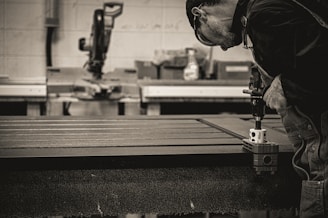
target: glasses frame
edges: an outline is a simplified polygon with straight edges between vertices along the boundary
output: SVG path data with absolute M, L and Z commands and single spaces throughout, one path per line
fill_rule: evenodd
M 197 16 L 193 14 L 194 18 L 193 16 L 193 27 L 195 36 L 198 41 L 207 46 L 216 46 L 216 44 L 212 42 L 205 38 L 204 37 L 203 35 L 198 32 L 198 28 L 196 24 L 201 22 L 198 21 L 199 16 Z M 200 9 L 204 4 L 205 3 L 201 3 L 197 8 L 199 8 Z

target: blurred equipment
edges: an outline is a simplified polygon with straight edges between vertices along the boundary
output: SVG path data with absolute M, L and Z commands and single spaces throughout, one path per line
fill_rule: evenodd
M 265 103 L 263 100 L 263 93 L 264 87 L 262 82 L 260 73 L 257 68 L 253 66 L 251 69 L 251 75 L 249 85 L 249 89 L 247 90 L 243 90 L 244 93 L 252 95 L 251 96 L 251 100 L 252 114 L 255 120 L 255 129 L 260 130 L 261 130 L 261 121 L 263 118 L 265 114 Z
M 45 7 L 46 16 L 45 21 L 45 26 L 48 27 L 58 27 L 59 25 L 59 14 L 58 9 L 59 11 L 59 1 L 57 0 L 46 0 Z
M 195 54 L 196 52 L 197 51 L 193 48 L 186 48 L 186 49 L 188 60 L 186 67 L 184 68 L 183 75 L 184 80 L 197 80 L 199 77 L 199 66 L 197 62 Z
M 251 100 L 252 114 L 255 120 L 255 128 L 251 128 L 249 134 L 249 139 L 243 139 L 243 148 L 253 153 L 253 164 L 255 169 L 258 174 L 265 172 L 269 172 L 273 175 L 277 170 L 278 161 L 277 154 L 278 156 L 279 147 L 276 143 L 269 142 L 266 139 L 266 129 L 263 129 L 261 123 L 264 117 L 266 105 L 263 99 L 264 86 L 263 85 L 260 72 L 258 71 L 257 67 L 253 66 L 252 68 L 249 86 L 249 90 L 243 90 L 244 93 L 251 95 Z
M 80 38 L 79 43 L 79 49 L 82 51 L 89 51 L 89 59 L 86 63 L 87 69 L 92 75 L 92 78 L 90 79 L 85 78 L 84 80 L 91 84 L 91 94 L 95 96 L 106 96 L 110 92 L 109 85 L 104 81 L 102 81 L 102 77 L 103 73 L 102 70 L 110 42 L 111 33 L 114 25 L 115 18 L 122 14 L 123 8 L 123 3 L 119 2 L 108 2 L 104 4 L 103 9 L 97 9 L 94 11 L 93 20 L 92 31 L 88 42 L 85 38 Z
M 123 3 L 113 2 L 104 3 L 104 8 L 95 10 L 94 12 L 92 30 L 89 41 L 88 43 L 84 37 L 79 40 L 79 49 L 82 51 L 89 51 L 89 59 L 87 63 L 88 67 L 88 71 L 92 73 L 95 79 L 101 79 L 103 73 L 102 70 L 110 42 L 111 32 L 114 27 L 114 22 L 116 17 L 120 15 L 122 12 L 123 7 Z
M 110 73 L 104 74 L 102 70 L 105 61 L 109 46 L 112 29 L 114 28 L 114 22 L 116 17 L 122 14 L 123 3 L 115 2 L 108 2 L 103 4 L 103 8 L 94 10 L 93 21 L 90 38 L 87 41 L 84 37 L 79 39 L 79 50 L 88 52 L 88 59 L 85 65 L 88 69 L 84 69 L 80 67 L 76 68 L 68 67 L 61 68 L 55 67 L 50 67 L 51 63 L 48 64 L 47 71 L 47 104 L 46 115 L 70 115 L 69 109 L 72 102 L 87 101 L 117 100 L 120 96 L 121 88 L 121 84 L 116 78 L 112 78 Z
M 213 67 L 214 63 L 213 56 L 213 46 L 211 46 L 210 49 L 208 56 L 208 65 L 206 69 L 205 75 L 205 79 L 212 79 L 213 75 Z
M 242 83 L 245 81 L 249 82 L 249 81 L 251 74 L 253 63 L 252 61 L 228 61 L 214 60 L 213 67 L 214 75 L 211 76 L 215 78 L 215 79 L 220 80 L 240 80 L 244 81 Z
M 24 115 L 39 116 L 44 114 L 44 105 L 46 101 L 47 94 L 46 77 L 11 77 L 5 74 L 0 74 L 0 115 Z

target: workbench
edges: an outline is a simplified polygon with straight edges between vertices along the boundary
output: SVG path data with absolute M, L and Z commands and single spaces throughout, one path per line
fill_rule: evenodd
M 195 104 L 196 107 L 202 107 L 201 104 L 211 104 L 209 108 L 214 105 L 224 106 L 224 104 L 233 103 L 233 108 L 230 107 L 225 113 L 232 109 L 240 108 L 241 104 L 249 106 L 250 98 L 249 94 L 244 94 L 243 90 L 248 88 L 249 79 L 245 80 L 240 79 L 226 80 L 228 79 L 216 80 L 203 80 L 189 81 L 173 79 L 169 80 L 165 79 L 137 79 L 136 73 L 123 68 L 117 68 L 112 72 L 105 74 L 103 79 L 114 88 L 119 88 L 120 92 L 113 92 L 107 100 L 110 102 L 116 103 L 118 107 L 119 115 L 135 115 L 139 114 L 152 115 L 160 115 L 166 113 L 161 113 L 164 104 L 178 104 L 180 110 L 182 105 Z M 50 68 L 47 75 L 48 77 L 47 88 L 48 92 L 47 115 L 62 115 L 66 113 L 62 111 L 66 104 L 89 100 L 78 97 L 74 91 L 74 87 L 81 85 L 82 78 L 90 75 L 82 69 L 76 68 Z M 201 114 L 210 114 L 212 113 L 201 112 Z M 221 111 L 213 112 L 217 115 Z M 185 113 L 175 113 L 179 115 Z
M 156 216 L 167 215 L 203 213 L 222 214 L 236 214 L 245 211 L 261 210 L 267 215 L 297 208 L 299 200 L 299 181 L 291 166 L 291 158 L 293 151 L 278 117 L 273 115 L 268 115 L 263 122 L 263 127 L 267 129 L 268 140 L 279 143 L 279 165 L 277 174 L 259 176 L 254 171 L 252 164 L 252 154 L 242 148 L 242 139 L 248 137 L 249 129 L 254 126 L 253 117 L 241 115 L 220 115 L 164 116 L 69 117 L 57 116 L 27 117 L 0 117 L 0 167 L 1 171 L 0 190 L 0 217 L 27 216 L 37 217 L 46 216 L 115 216 L 123 214 L 152 214 Z
M 176 80 L 138 80 L 138 84 L 140 88 L 140 95 L 141 103 L 145 105 L 147 115 L 161 115 L 161 104 L 164 103 L 245 103 L 250 101 L 250 96 L 243 93 L 243 89 L 248 89 L 249 80 L 198 80 L 194 81 Z
M 38 78 L 40 77 L 25 78 L 19 77 L 21 78 L 10 78 L 6 76 L 0 77 L 0 102 L 6 104 L 10 105 L 12 103 L 26 103 L 26 109 L 25 114 L 31 116 L 38 116 L 42 115 L 47 99 L 47 93 L 46 80 L 44 77 Z M 14 110 L 16 108 L 8 108 L 7 111 Z M 3 107 L 7 107 L 5 104 Z

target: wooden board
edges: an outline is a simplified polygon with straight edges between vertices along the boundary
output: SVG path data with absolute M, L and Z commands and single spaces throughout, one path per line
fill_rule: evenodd
M 246 86 L 155 86 L 148 86 L 142 87 L 142 99 L 153 98 L 245 98 L 249 99 L 249 95 L 243 94 L 243 90 L 249 88 Z
M 138 80 L 137 82 L 140 89 L 141 100 L 143 103 L 166 102 L 245 102 L 249 101 L 249 95 L 243 93 L 243 89 L 248 89 L 248 82 L 245 80 L 198 80 L 194 81 L 174 80 Z
M 13 85 L 7 84 L 9 85 L 4 84 L 0 84 L 0 97 L 46 97 L 47 93 L 47 88 L 45 84 L 41 85 L 40 84 L 36 85 Z
M 163 155 L 186 154 L 227 154 L 244 153 L 241 139 L 248 137 L 248 132 L 253 124 L 235 116 L 226 116 L 215 115 L 211 116 L 173 116 L 152 118 L 144 116 L 119 118 L 115 117 L 92 117 L 88 118 L 82 117 L 40 117 L 36 118 L 20 117 L 0 117 L 0 158 L 37 157 L 58 157 L 81 156 L 119 156 L 142 155 Z M 285 134 L 274 130 L 270 130 L 272 139 L 276 139 L 287 149 L 282 149 L 282 153 L 291 151 L 286 141 L 281 139 L 286 139 Z M 279 126 L 276 122 L 275 127 Z

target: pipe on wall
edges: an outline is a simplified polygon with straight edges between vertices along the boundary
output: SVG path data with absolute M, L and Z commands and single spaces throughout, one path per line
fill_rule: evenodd
M 45 27 L 47 28 L 46 47 L 46 63 L 48 67 L 51 66 L 52 66 L 52 53 L 51 48 L 53 35 L 55 28 L 57 28 L 59 25 L 59 0 L 46 0 L 45 3 Z

